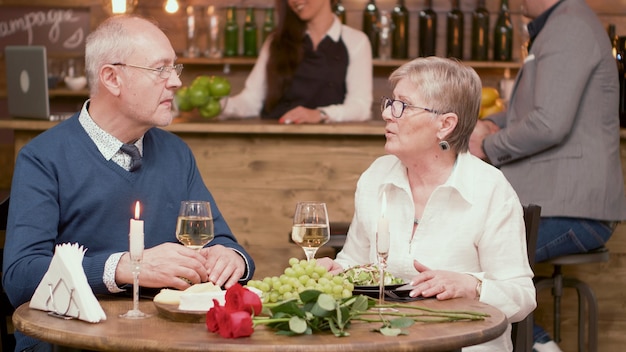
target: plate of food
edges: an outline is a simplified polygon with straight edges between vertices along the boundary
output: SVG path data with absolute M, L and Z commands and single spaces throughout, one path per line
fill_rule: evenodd
M 209 282 L 207 283 L 192 285 L 187 290 L 163 289 L 154 297 L 153 302 L 160 315 L 168 319 L 181 322 L 203 322 L 206 318 L 206 313 L 213 305 L 213 300 L 216 299 L 220 304 L 224 304 L 225 298 L 225 291 Z
M 377 264 L 367 264 L 365 265 L 356 266 L 348 269 L 343 273 L 354 286 L 353 294 L 361 294 L 373 297 L 378 297 L 379 291 L 379 282 L 380 273 Z M 394 290 L 406 284 L 403 279 L 395 277 L 390 272 L 385 272 L 383 281 L 385 290 Z

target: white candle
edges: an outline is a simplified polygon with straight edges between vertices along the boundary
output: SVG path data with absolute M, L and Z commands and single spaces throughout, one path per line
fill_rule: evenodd
M 378 253 L 387 253 L 389 250 L 390 243 L 389 222 L 387 218 L 385 218 L 386 208 L 386 194 L 383 192 L 382 199 L 381 215 L 378 221 L 377 232 L 377 249 Z
M 129 233 L 130 251 L 131 259 L 140 259 L 144 248 L 144 222 L 141 220 L 139 220 L 140 212 L 140 204 L 137 200 L 135 208 L 135 218 L 130 220 L 130 229 Z

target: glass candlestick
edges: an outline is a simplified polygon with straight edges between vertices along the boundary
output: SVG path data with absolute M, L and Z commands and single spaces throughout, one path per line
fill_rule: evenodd
M 124 314 L 120 315 L 120 317 L 130 319 L 140 319 L 149 317 L 150 315 L 139 310 L 139 274 L 141 270 L 141 263 L 143 255 L 144 245 L 143 221 L 139 219 L 140 205 L 137 201 L 135 209 L 135 219 L 130 219 L 129 246 L 129 254 L 131 262 L 131 269 L 133 276 L 133 308 Z
M 141 311 L 138 306 L 139 304 L 139 275 L 141 268 L 141 255 L 137 257 L 133 257 L 131 254 L 131 262 L 133 278 L 133 308 L 124 314 L 120 315 L 120 317 L 130 319 L 141 319 L 146 318 L 152 316 L 149 314 L 147 314 Z

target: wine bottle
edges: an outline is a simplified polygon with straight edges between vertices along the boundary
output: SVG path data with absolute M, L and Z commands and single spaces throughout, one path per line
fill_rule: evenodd
M 508 0 L 501 0 L 500 9 L 494 29 L 494 61 L 512 61 L 513 37 L 513 28 L 508 4 Z
M 258 34 L 254 11 L 256 10 L 252 7 L 248 7 L 246 10 L 246 15 L 244 25 L 244 56 L 251 57 L 256 57 L 258 53 L 258 44 L 257 42 Z
M 425 8 L 419 12 L 419 16 L 418 31 L 419 35 L 418 44 L 418 55 L 423 57 L 436 55 L 436 41 L 437 19 L 437 14 L 432 8 L 432 0 L 425 0 Z
M 338 0 L 333 7 L 333 11 L 338 18 L 339 18 L 343 25 L 344 24 L 346 23 L 346 17 L 345 8 L 342 3 L 341 0 Z
M 616 59 L 618 70 L 618 74 L 620 90 L 619 97 L 619 111 L 620 127 L 626 128 L 626 36 L 621 36 L 617 38 L 616 51 Z
M 266 40 L 269 34 L 273 31 L 275 26 L 274 21 L 274 8 L 272 7 L 268 7 L 265 11 L 265 15 L 264 22 L 262 30 L 262 44 Z
M 239 29 L 236 16 L 236 6 L 232 6 L 228 7 L 226 15 L 226 21 L 224 33 L 224 56 L 228 57 L 237 56 L 239 53 Z
M 447 46 L 446 56 L 463 60 L 464 24 L 464 16 L 460 8 L 460 0 L 451 0 L 452 8 L 447 14 L 447 34 L 446 40 Z
M 363 31 L 369 38 L 372 49 L 372 56 L 376 59 L 379 55 L 379 34 L 378 27 L 380 19 L 380 13 L 378 8 L 374 0 L 369 0 L 364 10 L 363 15 L 362 27 Z
M 393 22 L 392 31 L 392 51 L 391 56 L 395 59 L 408 59 L 408 54 L 409 38 L 408 34 L 409 26 L 409 13 L 405 5 L 405 0 L 398 0 L 392 11 L 392 24 Z
M 485 0 L 477 0 L 477 6 L 472 14 L 471 50 L 471 59 L 475 61 L 484 61 L 488 60 L 489 38 L 490 21 L 489 17 L 489 13 L 485 6 Z
M 616 34 L 616 28 L 615 24 L 609 24 L 607 28 L 607 32 L 612 45 L 612 53 L 615 58 L 617 57 L 617 53 L 618 37 Z

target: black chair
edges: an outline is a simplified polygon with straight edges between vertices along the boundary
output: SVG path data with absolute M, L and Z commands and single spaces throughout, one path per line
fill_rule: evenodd
M 531 267 L 534 271 L 536 247 L 541 211 L 541 206 L 530 204 L 523 207 L 524 216 L 524 220 L 526 228 L 526 235 L 528 259 Z M 512 332 L 513 352 L 531 352 L 533 343 L 533 323 L 534 317 L 532 311 L 525 319 L 519 322 L 512 324 Z
M 4 291 L 5 290 L 0 290 L 0 309 L 2 310 L 0 318 L 0 335 L 2 351 L 13 351 L 15 348 L 15 339 L 12 333 L 9 333 L 9 325 L 8 321 L 11 319 L 14 309 Z M 9 203 L 9 197 L 8 197 L 0 203 L 0 232 L 2 232 L 2 246 L 4 246 L 4 236 L 6 231 Z M 0 265 L 2 265 L 3 253 L 4 247 L 0 253 Z M 0 278 L 1 280 L 1 273 Z

